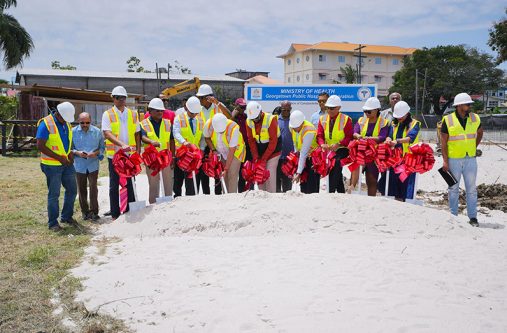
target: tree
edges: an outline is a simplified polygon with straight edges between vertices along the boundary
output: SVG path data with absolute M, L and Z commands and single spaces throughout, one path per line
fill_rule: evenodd
M 18 102 L 16 98 L 15 97 L 3 96 L 0 95 L 0 120 L 5 120 L 10 119 L 15 117 L 18 109 Z
M 34 46 L 31 36 L 28 33 L 12 15 L 5 13 L 5 10 L 18 4 L 16 0 L 0 0 L 0 53 L 3 53 L 3 64 L 7 70 L 11 69 L 22 64 L 24 58 L 28 57 L 33 50 Z
M 340 67 L 340 70 L 345 79 L 345 81 L 347 84 L 351 84 L 355 83 L 357 76 L 357 70 L 353 68 L 350 64 L 348 64 L 344 67 Z
M 176 69 L 176 73 L 183 74 L 192 74 L 192 73 L 191 69 L 187 67 L 182 65 L 178 60 L 174 60 L 174 66 L 168 65 L 171 67 L 169 68 L 174 68 Z
M 503 71 L 497 68 L 490 54 L 482 53 L 474 48 L 468 48 L 463 45 L 449 45 L 416 50 L 411 57 L 405 58 L 403 66 L 394 76 L 394 82 L 389 92 L 399 91 L 405 100 L 411 105 L 415 105 L 415 92 L 416 70 L 419 70 L 419 96 L 422 96 L 422 89 L 424 77 L 423 73 L 427 68 L 426 87 L 426 93 L 423 97 L 430 101 L 436 114 L 441 115 L 448 105 L 452 103 L 453 98 L 457 93 L 464 92 L 472 94 L 481 94 L 488 90 L 497 88 L 502 81 Z M 440 107 L 441 97 L 447 100 L 446 106 Z
M 499 64 L 507 60 L 507 17 L 503 17 L 500 22 L 494 22 L 493 27 L 489 31 L 489 37 L 488 44 L 492 49 L 498 53 L 496 60 L 496 64 Z M 507 14 L 507 7 L 504 12 Z
M 62 66 L 60 65 L 60 61 L 56 60 L 54 61 L 52 61 L 51 64 L 52 69 L 69 70 L 76 70 L 77 68 L 77 67 L 70 65 Z
M 142 66 L 140 66 L 140 64 L 141 60 L 138 58 L 134 56 L 131 56 L 127 61 L 128 68 L 127 71 L 130 72 L 138 72 L 151 73 L 151 71 L 147 70 Z

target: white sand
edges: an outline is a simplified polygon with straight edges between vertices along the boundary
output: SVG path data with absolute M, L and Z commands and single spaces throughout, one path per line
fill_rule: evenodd
M 122 217 L 115 222 L 101 226 L 96 239 L 118 237 L 119 241 L 111 243 L 103 254 L 94 246 L 88 248 L 85 261 L 72 272 L 83 279 L 84 290 L 77 295 L 90 311 L 105 303 L 99 309 L 121 319 L 138 332 L 392 332 L 507 332 L 507 215 L 496 210 L 481 216 L 482 228 L 471 228 L 465 216 L 453 217 L 446 211 L 400 203 L 388 199 L 351 195 L 325 194 L 303 195 L 299 193 L 275 194 L 251 192 L 245 195 L 182 197 L 173 202 L 149 207 L 140 212 Z M 485 181 L 494 182 L 505 166 L 500 157 L 484 149 L 485 156 L 479 160 L 479 168 L 488 166 L 498 174 L 480 175 Z M 439 175 L 428 177 L 421 177 L 421 188 L 445 190 Z M 140 198 L 147 195 L 145 174 L 137 178 Z M 107 197 L 107 182 L 102 181 L 100 192 L 101 201 Z

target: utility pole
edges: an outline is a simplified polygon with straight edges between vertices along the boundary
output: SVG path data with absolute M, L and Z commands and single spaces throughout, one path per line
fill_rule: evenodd
M 426 87 L 427 73 L 428 69 L 426 67 L 425 71 L 424 76 L 423 90 L 422 99 L 421 105 L 422 103 L 421 110 L 422 115 L 424 112 L 424 108 L 426 92 Z
M 416 69 L 415 87 L 415 109 L 416 117 L 417 119 L 418 111 L 418 70 Z
M 358 51 L 359 53 L 359 55 L 354 55 L 354 57 L 357 57 L 359 65 L 358 66 L 358 83 L 361 84 L 362 82 L 362 77 L 361 73 L 362 65 L 362 59 L 367 57 L 362 55 L 362 49 L 366 47 L 365 45 L 359 44 L 359 47 L 354 49 L 354 51 Z

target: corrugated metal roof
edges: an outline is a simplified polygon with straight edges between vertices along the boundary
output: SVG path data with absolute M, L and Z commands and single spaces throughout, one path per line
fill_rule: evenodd
M 293 53 L 302 51 L 311 50 L 337 51 L 348 52 L 354 52 L 354 49 L 359 47 L 359 44 L 352 43 L 338 42 L 320 42 L 312 45 L 306 44 L 291 44 L 291 47 L 288 52 L 277 57 L 282 58 Z M 418 49 L 414 48 L 407 48 L 396 46 L 370 45 L 368 44 L 360 44 L 366 47 L 362 49 L 362 53 L 369 54 L 380 54 L 403 55 L 410 55 Z
M 34 76 L 43 76 L 78 77 L 109 78 L 134 79 L 149 79 L 156 80 L 156 73 L 119 72 L 101 72 L 95 71 L 73 70 L 36 69 L 24 69 L 17 70 L 17 75 Z M 197 76 L 202 81 L 220 81 L 243 82 L 245 81 L 243 80 L 225 75 L 215 76 L 204 76 L 196 74 L 176 74 L 170 73 L 170 80 L 183 80 L 181 81 L 192 79 Z M 167 80 L 167 74 L 162 73 L 161 80 Z

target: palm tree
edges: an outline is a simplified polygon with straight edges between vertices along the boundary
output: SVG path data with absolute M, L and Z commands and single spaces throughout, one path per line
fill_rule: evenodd
M 344 67 L 340 67 L 340 71 L 341 71 L 345 79 L 345 81 L 348 85 L 349 84 L 355 83 L 357 76 L 357 70 L 356 70 L 349 64 L 348 64 Z
M 28 57 L 33 49 L 34 45 L 31 37 L 28 33 L 13 16 L 4 12 L 4 11 L 12 6 L 17 6 L 17 0 L 0 0 L 0 53 L 3 53 L 3 63 L 6 69 L 7 70 L 22 64 L 24 58 Z

